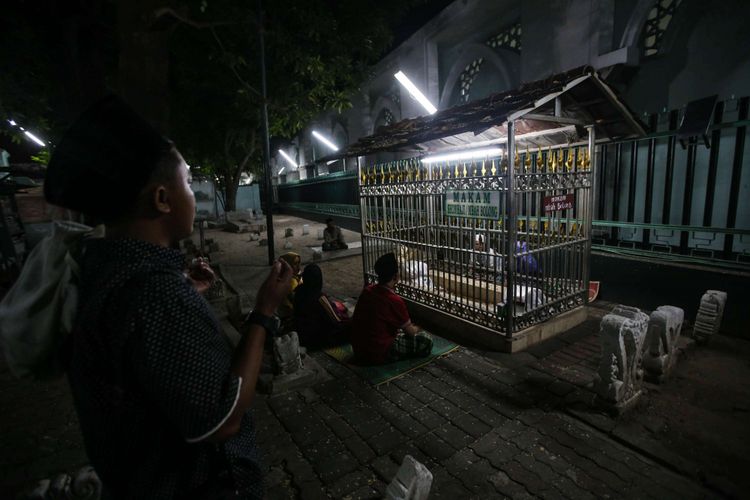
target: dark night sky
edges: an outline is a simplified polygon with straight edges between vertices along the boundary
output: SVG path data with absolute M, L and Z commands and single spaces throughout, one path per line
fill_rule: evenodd
M 417 31 L 446 7 L 455 0 L 427 0 L 426 2 L 413 8 L 398 25 L 394 27 L 394 42 L 391 50 L 410 37 L 413 33 Z
M 423 3 L 413 8 L 404 17 L 400 23 L 393 27 L 394 37 L 390 50 L 392 50 L 409 38 L 415 32 L 425 25 L 428 21 L 434 17 L 442 10 L 455 0 L 428 0 Z M 12 156 L 12 161 L 17 162 L 28 162 L 31 154 L 35 154 L 39 149 L 36 145 L 23 139 L 20 144 L 13 144 L 8 136 L 0 134 L 0 146 L 8 151 Z M 0 126 L 4 128 L 8 126 L 5 120 L 8 117 L 0 117 L 3 121 Z M 33 124 L 24 124 L 33 130 Z

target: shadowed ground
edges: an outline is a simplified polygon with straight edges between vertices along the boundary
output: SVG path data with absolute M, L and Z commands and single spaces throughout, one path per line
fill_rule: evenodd
M 595 410 L 590 387 L 599 358 L 598 323 L 613 304 L 596 302 L 583 325 L 523 353 L 513 355 L 462 348 L 392 382 L 374 389 L 345 367 L 320 352 L 312 355 L 328 372 L 330 379 L 308 388 L 271 397 L 259 396 L 254 411 L 267 471 L 268 498 L 379 498 L 406 453 L 425 463 L 435 476 L 431 498 L 662 498 L 747 497 L 750 487 L 748 471 L 750 390 L 750 342 L 719 336 L 708 346 L 686 351 L 671 380 L 661 386 L 650 385 L 637 408 L 617 420 Z M 0 372 L 0 450 L 0 498 L 11 498 L 20 488 L 60 472 L 71 472 L 87 462 L 66 382 L 42 384 L 14 380 L 3 365 Z M 234 235 L 211 230 L 206 234 L 221 246 L 211 259 L 250 305 L 266 271 L 266 250 L 246 234 Z M 324 289 L 336 297 L 357 297 L 362 283 L 361 257 L 324 254 Z M 307 246 L 319 246 L 314 231 L 309 238 L 289 239 L 306 262 L 313 257 Z M 301 228 L 302 220 L 287 216 L 277 219 L 276 235 L 283 236 L 285 227 Z M 277 237 L 277 248 L 282 250 L 286 238 Z M 216 301 L 217 313 L 223 314 L 223 301 Z M 345 237 L 355 240 L 359 235 L 347 232 Z

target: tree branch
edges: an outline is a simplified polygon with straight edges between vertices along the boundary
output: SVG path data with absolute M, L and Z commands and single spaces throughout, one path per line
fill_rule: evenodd
M 236 70 L 233 65 L 229 65 L 230 70 L 231 70 L 237 79 L 242 85 L 255 94 L 262 97 L 261 93 L 247 82 Z M 224 46 L 213 27 L 211 27 L 210 30 L 213 36 L 222 52 L 222 53 L 226 54 L 227 52 Z
M 236 22 L 228 22 L 230 21 L 208 23 L 195 21 L 177 12 L 173 9 L 169 7 L 162 7 L 153 11 L 153 17 L 152 26 L 156 24 L 165 16 L 169 16 L 181 22 L 197 29 L 201 29 L 212 28 L 218 26 L 225 26 L 239 24 Z

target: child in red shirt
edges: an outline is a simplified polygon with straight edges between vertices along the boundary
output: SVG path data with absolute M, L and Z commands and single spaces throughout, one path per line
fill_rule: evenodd
M 398 265 L 394 253 L 382 255 L 377 261 L 374 266 L 379 282 L 365 287 L 357 303 L 352 322 L 351 340 L 356 362 L 364 364 L 381 364 L 408 358 L 429 356 L 432 348 L 432 339 L 417 326 L 411 322 L 404 300 L 395 293 L 394 288 L 398 280 Z

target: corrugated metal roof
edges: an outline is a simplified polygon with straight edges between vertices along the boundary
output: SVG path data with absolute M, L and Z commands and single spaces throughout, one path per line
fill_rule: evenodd
M 573 70 L 534 82 L 525 84 L 518 89 L 494 94 L 486 98 L 437 112 L 436 114 L 403 120 L 389 126 L 381 127 L 373 134 L 363 138 L 334 154 L 320 159 L 326 161 L 344 157 L 362 156 L 380 152 L 419 151 L 438 151 L 501 142 L 505 136 L 505 123 L 510 120 L 516 120 L 516 136 L 528 146 L 543 146 L 571 141 L 573 136 L 578 135 L 573 124 L 595 125 L 598 138 L 620 139 L 644 134 L 644 127 L 610 87 L 598 77 L 591 67 L 580 67 Z M 555 100 L 559 96 L 562 112 L 555 117 Z M 541 135 L 543 131 L 554 131 L 549 135 Z M 533 114 L 537 119 L 527 115 Z

